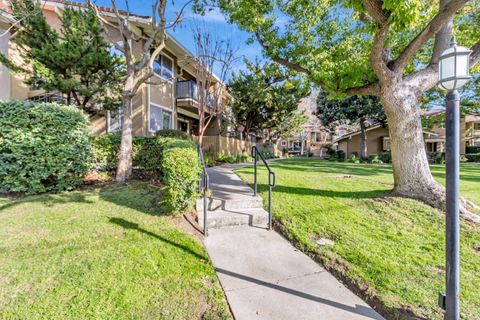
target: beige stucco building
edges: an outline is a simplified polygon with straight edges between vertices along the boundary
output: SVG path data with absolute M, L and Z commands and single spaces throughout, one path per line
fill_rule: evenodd
M 466 146 L 480 146 L 480 116 L 476 115 L 467 115 L 461 118 L 460 130 L 461 140 L 460 150 L 461 154 L 466 154 Z M 388 128 L 377 123 L 372 125 L 367 128 L 367 151 L 369 155 L 385 153 L 390 151 L 390 141 Z M 425 149 L 428 155 L 432 155 L 436 153 L 445 151 L 445 127 L 435 126 L 434 127 L 423 131 Z M 348 158 L 354 155 L 358 156 L 360 153 L 360 131 L 358 130 L 337 138 L 333 142 L 337 150 L 342 150 Z M 437 111 L 435 115 L 443 116 L 443 111 Z
M 154 76 L 148 82 L 157 84 L 143 84 L 134 98 L 132 110 L 133 118 L 133 135 L 150 135 L 161 129 L 177 129 L 197 136 L 199 125 L 199 118 L 197 94 L 199 90 L 195 76 L 196 72 L 191 61 L 193 54 L 189 51 L 172 36 L 168 34 L 166 38 L 165 47 L 154 62 Z M 0 78 L 2 85 L 0 89 L 0 99 L 7 100 L 11 99 L 43 101 L 63 100 L 63 96 L 50 92 L 46 92 L 27 86 L 19 76 L 10 75 L 5 66 L 0 67 Z M 92 128 L 92 134 L 96 135 L 121 130 L 122 116 L 120 111 L 107 111 L 100 108 L 95 116 L 91 116 Z M 60 30 L 61 25 L 59 15 L 66 4 L 63 0 L 44 1 L 43 10 L 48 23 L 56 30 Z M 129 19 L 139 31 L 151 28 L 151 17 L 131 15 Z M 0 50 L 14 59 L 18 58 L 13 44 L 6 35 L 0 39 Z M 221 129 L 223 118 L 215 117 L 210 123 L 204 135 L 218 135 Z M 14 22 L 6 11 L 1 11 L 5 14 L 0 15 L 0 32 L 8 27 Z M 120 41 L 119 32 L 112 29 L 107 32 L 107 40 L 113 43 Z M 133 55 L 140 56 L 143 46 L 143 40 L 132 42 Z M 110 8 L 101 8 L 108 19 L 114 19 Z M 217 78 L 213 77 L 212 86 L 223 86 Z M 9 10 L 5 1 L 0 0 L 0 6 L 3 2 L 3 8 Z M 222 102 L 226 104 L 228 97 L 222 97 Z M 83 5 L 76 2 L 74 5 Z

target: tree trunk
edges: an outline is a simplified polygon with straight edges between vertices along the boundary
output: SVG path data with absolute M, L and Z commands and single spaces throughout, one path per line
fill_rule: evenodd
M 130 176 L 132 172 L 132 139 L 133 141 L 132 132 L 132 114 L 131 110 L 132 98 L 129 96 L 123 98 L 123 117 L 121 137 L 121 142 L 119 155 L 119 159 L 116 176 L 116 181 L 119 183 L 124 183 Z
M 445 188 L 433 179 L 429 166 L 425 149 L 420 114 L 419 101 L 414 88 L 402 83 L 382 87 L 381 101 L 386 113 L 389 126 L 389 133 L 391 145 L 392 159 L 394 175 L 394 186 L 393 193 L 402 196 L 421 200 L 437 208 L 445 208 Z
M 363 160 L 368 160 L 367 140 L 366 123 L 366 119 L 362 119 L 364 118 L 360 119 L 360 158 Z

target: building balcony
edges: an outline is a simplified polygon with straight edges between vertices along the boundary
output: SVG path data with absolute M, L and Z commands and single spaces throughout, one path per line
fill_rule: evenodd
M 195 81 L 191 80 L 184 81 L 176 81 L 176 95 L 177 105 L 183 107 L 193 107 L 198 108 L 199 96 L 200 89 Z M 206 103 L 208 107 L 213 108 L 215 100 L 212 94 L 208 93 L 206 95 Z

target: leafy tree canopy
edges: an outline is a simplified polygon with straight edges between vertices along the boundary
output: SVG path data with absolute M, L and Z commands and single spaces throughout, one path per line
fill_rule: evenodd
M 110 53 L 110 46 L 104 39 L 102 26 L 91 10 L 65 7 L 60 16 L 61 26 L 59 30 L 54 30 L 47 22 L 40 3 L 32 0 L 13 0 L 12 5 L 13 15 L 19 23 L 18 28 L 12 39 L 20 54 L 22 64 L 1 54 L 0 62 L 15 72 L 23 75 L 27 84 L 36 86 L 46 91 L 57 91 L 66 95 L 69 103 L 73 102 L 87 111 L 93 112 L 95 106 L 101 104 L 106 108 L 118 108 L 119 104 L 118 94 L 124 74 L 121 58 Z
M 298 106 L 300 99 L 308 94 L 309 90 L 308 84 L 294 72 L 292 72 L 274 63 L 266 63 L 262 65 L 246 61 L 248 70 L 233 75 L 228 87 L 233 97 L 231 104 L 232 111 L 238 123 L 245 127 L 245 132 L 248 133 L 258 130 L 267 129 L 274 135 L 292 134 L 292 130 L 300 129 L 307 119 L 306 116 L 297 112 Z
M 220 6 L 230 19 L 243 29 L 254 34 L 267 56 L 278 62 L 309 75 L 310 79 L 319 84 L 328 92 L 342 92 L 349 88 L 359 86 L 378 80 L 371 66 L 370 55 L 375 35 L 378 30 L 378 24 L 365 7 L 365 1 L 357 0 L 340 1 L 336 0 L 321 0 L 311 1 L 297 0 L 287 1 L 265 0 L 218 0 Z M 392 60 L 397 58 L 417 35 L 422 31 L 439 11 L 438 0 L 431 1 L 415 0 L 380 0 L 383 11 L 387 16 L 390 31 L 386 40 L 385 46 Z M 479 40 L 480 28 L 480 1 L 462 1 L 466 3 L 455 17 L 454 24 L 458 42 L 465 46 L 471 46 Z M 403 73 L 408 74 L 424 68 L 432 57 L 434 41 L 430 40 L 409 61 Z M 477 64 L 476 73 L 480 70 Z
M 317 115 L 324 126 L 334 126 L 338 124 L 358 125 L 368 120 L 374 120 L 383 124 L 386 125 L 386 116 L 381 105 L 378 97 L 370 96 L 354 96 L 339 100 L 327 99 L 326 93 L 321 92 L 317 99 Z

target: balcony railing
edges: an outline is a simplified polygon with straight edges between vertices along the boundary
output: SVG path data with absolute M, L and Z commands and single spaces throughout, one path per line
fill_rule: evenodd
M 195 81 L 191 80 L 184 81 L 177 81 L 176 86 L 176 99 L 191 99 L 198 102 L 199 98 L 199 89 Z M 213 95 L 207 92 L 206 99 L 206 103 L 208 107 L 214 107 L 215 99 Z
M 176 98 L 179 99 L 189 99 L 198 100 L 198 88 L 197 84 L 193 81 L 191 80 L 187 80 L 189 81 L 177 81 L 176 86 Z

